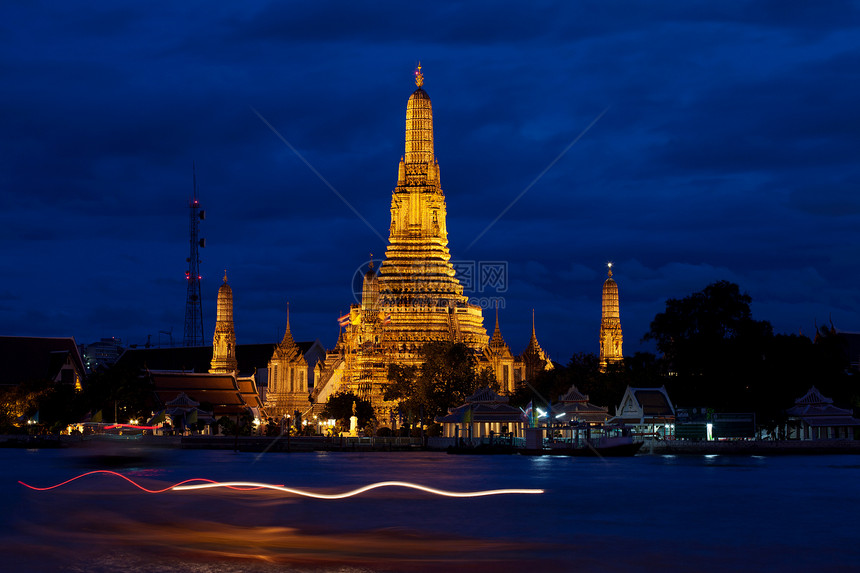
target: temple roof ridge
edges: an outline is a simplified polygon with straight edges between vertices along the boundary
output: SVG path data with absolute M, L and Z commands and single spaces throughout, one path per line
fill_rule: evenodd
M 488 386 L 479 389 L 473 394 L 466 399 L 467 403 L 507 403 L 509 398 L 501 396 Z
M 795 404 L 800 405 L 814 405 L 833 404 L 833 399 L 823 396 L 819 390 L 813 385 L 805 395 L 795 401 Z
M 587 402 L 589 399 L 588 395 L 582 393 L 578 390 L 574 384 L 570 388 L 564 395 L 559 398 L 559 402 Z

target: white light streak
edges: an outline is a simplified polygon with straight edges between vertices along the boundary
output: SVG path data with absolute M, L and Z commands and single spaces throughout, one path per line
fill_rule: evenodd
M 226 482 L 180 485 L 174 486 L 173 491 L 183 491 L 207 489 L 223 487 L 232 488 L 253 488 L 268 489 L 311 498 L 327 500 L 337 500 L 356 496 L 374 489 L 389 487 L 400 487 L 414 489 L 440 496 L 459 498 L 468 498 L 498 495 L 523 494 L 544 494 L 544 489 L 502 489 L 467 492 L 455 492 L 438 489 L 409 482 L 392 481 L 369 484 L 347 492 L 334 494 L 325 494 L 312 492 L 295 488 L 254 482 Z

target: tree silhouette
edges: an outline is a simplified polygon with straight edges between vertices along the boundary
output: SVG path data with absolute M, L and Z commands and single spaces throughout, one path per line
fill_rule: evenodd
M 740 292 L 738 285 L 725 281 L 718 281 L 682 299 L 668 299 L 665 312 L 656 315 L 644 339 L 656 341 L 668 379 L 667 385 L 675 402 L 687 405 L 704 405 L 716 407 L 751 407 L 753 402 L 752 387 L 760 381 L 764 373 L 764 362 L 773 337 L 770 322 L 753 320 L 750 306 L 752 299 L 748 294 Z

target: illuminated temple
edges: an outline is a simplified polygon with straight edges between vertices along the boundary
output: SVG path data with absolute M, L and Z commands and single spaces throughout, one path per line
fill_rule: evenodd
M 379 415 L 396 405 L 386 403 L 383 398 L 389 364 L 420 365 L 422 347 L 427 343 L 441 341 L 463 343 L 474 351 L 481 367 L 492 369 L 505 393 L 513 391 L 517 383 L 551 365 L 532 331 L 532 339 L 522 357 L 514 357 L 501 337 L 496 316 L 496 330 L 491 341 L 484 326 L 481 308 L 470 303 L 455 273 L 448 247 L 446 202 L 441 186 L 439 165 L 435 157 L 431 100 L 424 88 L 420 64 L 416 73 L 417 88 L 408 99 L 406 115 L 405 151 L 399 162 L 397 184 L 392 193 L 389 239 L 384 259 L 377 270 L 371 262 L 363 278 L 361 304 L 352 304 L 349 314 L 340 318 L 343 329 L 334 350 L 329 352 L 325 361 L 318 363 L 312 399 L 319 405 L 337 391 L 350 391 L 372 403 Z
M 605 371 L 608 365 L 623 360 L 622 345 L 623 340 L 620 319 L 620 311 L 618 285 L 612 277 L 611 262 L 608 266 L 608 276 L 603 285 L 602 298 L 602 317 L 599 337 L 600 341 L 599 364 L 601 371 Z

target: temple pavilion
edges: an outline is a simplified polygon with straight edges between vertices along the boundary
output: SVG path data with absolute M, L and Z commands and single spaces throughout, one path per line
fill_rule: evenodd
M 795 405 L 787 410 L 788 420 L 786 431 L 787 438 L 805 440 L 842 439 L 854 440 L 860 426 L 860 421 L 852 416 L 851 410 L 846 409 L 835 406 L 832 399 L 825 396 L 813 385 L 806 394 L 795 401 Z

